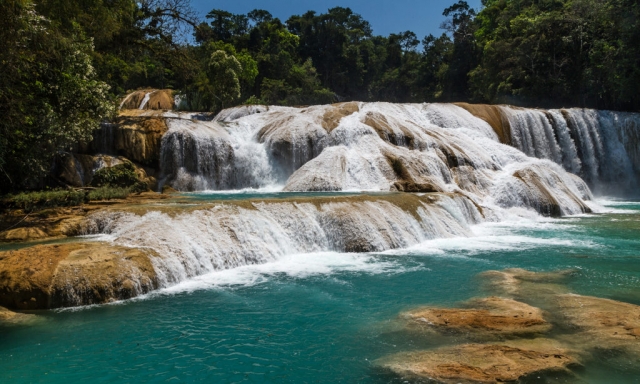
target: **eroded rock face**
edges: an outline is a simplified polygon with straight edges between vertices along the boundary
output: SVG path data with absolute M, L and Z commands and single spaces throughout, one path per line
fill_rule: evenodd
M 152 189 L 157 188 L 156 169 L 139 165 L 122 156 L 101 155 L 91 155 L 66 153 L 57 160 L 54 167 L 54 176 L 68 186 L 79 188 L 91 186 L 95 173 L 104 168 L 110 168 L 125 163 L 131 163 L 139 180 L 146 183 Z
M 78 235 L 84 216 L 84 211 L 80 209 L 66 209 L 60 208 L 47 211 L 47 215 L 40 214 L 41 217 L 36 217 L 31 220 L 26 220 L 19 222 L 17 226 L 7 230 L 0 232 L 0 241 L 15 242 L 22 242 L 66 237 Z M 16 221 L 24 217 L 23 213 Z
M 543 310 L 518 301 L 497 297 L 475 299 L 465 303 L 467 308 L 436 308 L 430 307 L 418 309 L 404 313 L 400 316 L 407 321 L 407 326 L 410 330 L 433 331 L 443 334 L 462 335 L 475 339 L 481 339 L 520 336 L 548 332 L 552 327 L 543 317 Z
M 28 309 L 43 309 L 103 303 L 132 297 L 157 288 L 157 279 L 150 258 L 158 255 L 150 250 L 134 249 L 102 243 L 87 242 L 50 245 L 38 245 L 14 251 L 0 252 L 0 304 L 9 308 Z
M 482 383 L 515 382 L 528 376 L 562 372 L 569 373 L 569 368 L 580 365 L 578 359 L 573 356 L 572 352 L 558 343 L 547 339 L 535 339 L 523 344 L 518 342 L 514 342 L 502 344 L 467 344 L 441 348 L 429 351 L 420 351 L 396 354 L 379 362 L 383 367 L 405 378 L 423 380 L 434 383 Z

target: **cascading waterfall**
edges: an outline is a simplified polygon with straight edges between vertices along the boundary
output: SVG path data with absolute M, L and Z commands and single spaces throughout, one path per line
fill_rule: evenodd
M 160 163 L 162 174 L 161 185 L 168 184 L 179 190 L 223 190 L 264 187 L 276 184 L 278 181 L 263 144 L 251 140 L 251 132 L 239 126 L 229 132 L 221 123 L 176 119 L 169 119 L 167 123 L 169 130 L 163 137 Z
M 566 170 L 581 177 L 599 194 L 622 195 L 636 193 L 639 186 L 640 164 L 638 160 L 638 143 L 637 138 L 640 131 L 640 115 L 632 113 L 578 109 L 548 110 L 550 111 L 501 107 L 511 126 L 512 140 L 511 144 L 530 156 L 547 159 L 562 165 Z
M 276 260 L 285 255 L 327 251 L 350 252 L 372 252 L 407 247 L 434 238 L 469 235 L 469 225 L 483 221 L 482 215 L 470 200 L 461 196 L 427 195 L 373 199 L 358 197 L 324 198 L 290 201 L 256 201 L 215 205 L 188 212 L 152 212 L 141 215 L 119 212 L 101 212 L 91 216 L 85 232 L 107 234 L 113 243 L 123 246 L 154 249 L 161 256 L 152 260 L 161 285 L 165 287 L 208 272 Z
M 500 142 L 504 136 L 485 120 L 454 104 L 351 103 L 300 108 L 247 106 L 222 111 L 211 121 L 203 121 L 169 112 L 163 114 L 168 130 L 162 139 L 160 159 L 160 188 L 167 184 L 180 191 L 229 190 L 275 186 L 284 191 L 404 191 L 429 193 L 369 197 L 299 198 L 290 200 L 246 201 L 208 205 L 195 211 L 175 210 L 142 214 L 110 212 L 91 215 L 86 232 L 106 235 L 117 245 L 152 248 L 161 256 L 152 260 L 163 287 L 212 271 L 275 260 L 285 255 L 325 251 L 370 252 L 411 246 L 435 237 L 468 236 L 470 224 L 503 219 L 513 209 L 557 216 L 591 212 L 591 190 L 580 176 L 593 186 L 614 185 L 629 188 L 635 185 L 640 163 L 637 145 L 639 118 L 633 114 L 574 109 L 546 111 L 496 107 L 510 126 L 511 146 Z

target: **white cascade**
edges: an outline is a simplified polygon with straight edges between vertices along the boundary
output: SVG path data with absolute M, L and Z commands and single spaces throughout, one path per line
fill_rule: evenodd
M 302 201 L 255 201 L 214 205 L 193 211 L 175 211 L 167 213 L 154 211 L 141 215 L 123 212 L 101 212 L 90 216 L 85 233 L 104 234 L 115 244 L 131 247 L 154 249 L 160 256 L 152 259 L 161 285 L 165 287 L 208 272 L 277 260 L 286 255 L 327 251 L 352 252 L 370 252 L 409 247 L 429 239 L 469 235 L 469 225 L 478 223 L 483 219 L 476 206 L 465 197 L 438 196 L 412 197 L 410 209 L 399 207 L 393 200 L 349 198 Z

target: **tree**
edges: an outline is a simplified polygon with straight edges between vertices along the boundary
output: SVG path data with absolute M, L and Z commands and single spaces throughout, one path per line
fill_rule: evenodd
M 91 62 L 92 45 L 80 32 L 68 37 L 62 36 L 45 18 L 37 14 L 32 3 L 27 0 L 8 0 L 0 3 L 0 17 L 3 27 L 0 31 L 0 123 L 0 189 L 4 192 L 20 188 L 35 187 L 41 185 L 50 168 L 53 159 L 59 151 L 71 149 L 77 143 L 90 140 L 92 132 L 99 127 L 100 122 L 114 111 L 113 101 L 108 95 L 108 86 L 99 80 Z
M 240 78 L 242 71 L 242 67 L 236 57 L 221 50 L 217 50 L 211 56 L 207 73 L 212 86 L 213 96 L 219 103 L 218 105 L 221 110 L 241 96 Z

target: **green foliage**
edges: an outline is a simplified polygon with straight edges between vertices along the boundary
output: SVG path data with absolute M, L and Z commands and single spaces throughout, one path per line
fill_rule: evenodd
M 227 55 L 227 53 L 221 50 L 217 50 L 212 54 L 209 62 L 207 74 L 212 86 L 212 94 L 218 101 L 222 109 L 240 97 L 240 76 L 242 72 L 242 67 L 239 61 L 232 55 Z
M 381 36 L 374 35 L 369 23 L 349 8 L 335 7 L 324 13 L 308 12 L 290 17 L 285 23 L 264 10 L 254 10 L 244 15 L 213 9 L 203 22 L 195 17 L 188 0 L 2 0 L 0 8 L 0 192 L 44 187 L 55 153 L 68 151 L 89 140 L 101 121 L 113 115 L 116 96 L 140 87 L 172 88 L 185 97 L 179 108 L 212 112 L 238 104 L 302 105 L 354 100 L 405 102 L 462 101 L 498 102 L 541 107 L 573 106 L 640 111 L 640 64 L 640 3 L 636 0 L 483 0 L 483 9 L 476 11 L 460 0 L 444 10 L 443 34 L 439 37 L 428 35 L 419 49 L 419 37 L 410 31 Z M 114 169 L 98 175 L 99 183 L 137 190 L 146 188 L 125 168 L 119 177 Z M 193 31 L 196 45 L 185 36 Z
M 26 212 L 47 208 L 70 206 L 76 206 L 82 204 L 85 200 L 85 192 L 76 190 L 53 190 L 49 191 L 25 192 L 10 196 L 5 199 L 9 206 L 24 210 Z
M 95 173 L 92 179 L 91 186 L 98 187 L 127 188 L 132 192 L 142 192 L 148 190 L 147 184 L 139 180 L 134 165 L 129 162 L 124 162 L 114 166 L 102 168 Z
M 104 186 L 88 192 L 88 199 L 91 201 L 109 200 L 116 199 L 123 199 L 130 195 L 133 191 L 129 188 L 124 188 L 118 187 Z
M 6 191 L 14 189 L 38 186 L 48 172 L 53 158 L 58 151 L 69 148 L 79 142 L 89 141 L 92 132 L 99 127 L 100 121 L 113 113 L 114 105 L 107 92 L 108 86 L 99 80 L 91 62 L 91 41 L 83 37 L 82 31 L 74 30 L 71 35 L 65 36 L 52 27 L 49 21 L 36 13 L 33 4 L 26 0 L 11 0 L 0 3 L 0 21 L 4 27 L 0 31 L 0 125 L 0 189 Z
M 506 1 L 484 0 L 485 8 L 478 14 L 476 38 L 482 50 L 481 64 L 470 72 L 472 90 L 478 99 L 489 102 L 504 101 L 527 105 L 555 106 L 559 104 L 612 109 L 640 109 L 640 98 L 636 85 L 640 79 L 640 71 L 637 64 L 640 57 L 640 48 L 637 42 L 640 37 L 640 6 L 637 1 L 625 0 L 558 0 L 510 2 Z

